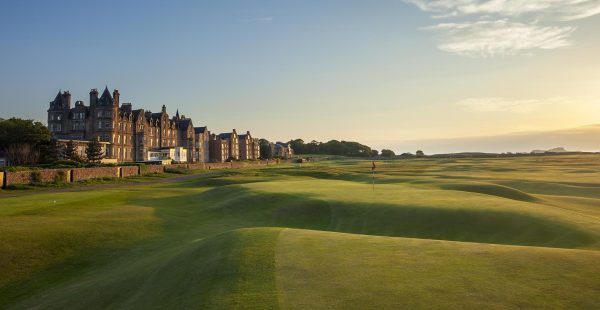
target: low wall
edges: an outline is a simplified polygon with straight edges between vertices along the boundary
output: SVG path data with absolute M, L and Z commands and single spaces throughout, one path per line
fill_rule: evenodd
M 186 169 L 188 168 L 188 164 L 172 164 L 170 165 L 165 166 L 168 167 L 175 169 Z
M 138 166 L 106 167 L 88 168 L 60 169 L 50 169 L 30 171 L 10 172 L 0 172 L 0 188 L 4 188 L 15 185 L 26 185 L 38 182 L 43 183 L 49 183 L 58 181 L 63 182 L 75 182 L 101 178 L 112 178 L 136 176 L 141 174 L 164 173 L 168 168 L 175 169 L 188 169 L 192 170 L 215 169 L 223 169 L 240 168 L 253 166 L 276 165 L 277 161 L 271 161 L 226 162 L 222 163 L 207 163 L 177 164 L 165 166 L 159 165 L 147 165 L 143 170 Z
M 143 172 L 143 174 L 163 173 L 164 173 L 165 169 L 164 166 L 160 165 L 147 165 Z
M 207 165 L 204 163 L 196 163 L 192 164 L 188 164 L 188 169 L 193 170 L 202 170 L 207 169 Z
M 115 178 L 119 177 L 119 167 L 101 167 L 97 168 L 78 168 L 72 170 L 72 181 L 75 182 L 81 181 L 98 178 Z
M 124 167 L 119 167 L 121 171 L 120 176 L 123 177 L 137 176 L 140 175 L 140 170 L 139 166 L 122 166 Z
M 2 187 L 5 187 L 17 185 L 26 185 L 36 183 L 68 182 L 71 182 L 70 175 L 70 170 L 64 169 L 46 169 L 44 170 L 27 171 L 13 172 L 4 172 L 5 176 L 5 180 L 3 177 Z
M 208 169 L 223 169 L 232 168 L 232 167 L 231 163 L 227 162 L 228 163 L 208 163 L 207 166 Z

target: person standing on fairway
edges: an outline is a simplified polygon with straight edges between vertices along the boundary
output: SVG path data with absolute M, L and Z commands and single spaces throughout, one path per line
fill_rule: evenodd
M 373 190 L 374 192 L 375 180 L 375 172 L 376 166 L 374 161 L 373 160 L 371 169 L 372 171 L 372 178 Z

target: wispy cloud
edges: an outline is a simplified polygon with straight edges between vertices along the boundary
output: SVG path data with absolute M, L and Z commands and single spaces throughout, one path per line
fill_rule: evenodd
M 482 98 L 470 98 L 461 100 L 456 103 L 458 105 L 471 110 L 482 112 L 507 112 L 521 114 L 530 113 L 545 105 L 569 102 L 563 98 L 532 99 L 516 99 L 497 97 L 484 97 Z
M 534 14 L 546 19 L 553 18 L 561 20 L 572 20 L 586 18 L 600 13 L 600 1 L 596 0 L 406 0 L 406 2 L 414 4 L 422 10 L 436 14 L 435 17 L 443 18 L 445 17 L 475 15 L 487 15 L 514 16 L 529 14 Z
M 246 23 L 269 23 L 273 21 L 275 19 L 272 17 L 258 17 L 256 18 L 252 18 L 240 19 L 239 22 Z
M 581 19 L 600 14 L 600 0 L 404 0 L 431 14 L 433 18 L 438 18 L 446 19 L 454 17 L 461 17 L 461 23 L 442 23 L 426 28 L 440 33 L 441 42 L 438 46 L 441 50 L 465 56 L 476 57 L 484 57 L 514 55 L 522 53 L 531 54 L 533 50 L 544 49 L 554 49 L 572 45 L 568 39 L 575 27 L 567 25 L 543 25 L 544 22 L 556 23 Z
M 441 42 L 437 47 L 442 50 L 464 56 L 475 57 L 491 57 L 501 55 L 514 55 L 521 52 L 539 49 L 554 49 L 571 45 L 568 38 L 573 31 L 574 27 L 544 26 L 539 26 L 535 24 L 512 23 L 505 20 L 483 21 L 460 23 L 444 23 L 425 28 L 441 33 Z

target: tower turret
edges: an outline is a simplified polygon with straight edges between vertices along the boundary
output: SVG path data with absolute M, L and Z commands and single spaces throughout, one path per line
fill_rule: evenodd
M 69 110 L 70 110 L 71 104 L 71 95 L 69 91 L 65 91 L 61 96 L 61 105 L 62 109 Z

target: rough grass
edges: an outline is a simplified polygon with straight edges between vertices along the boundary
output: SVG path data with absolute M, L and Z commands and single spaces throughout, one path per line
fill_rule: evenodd
M 600 264 L 600 199 L 592 189 L 600 187 L 600 158 L 568 156 L 545 158 L 427 160 L 423 159 L 378 162 L 375 192 L 371 186 L 370 162 L 358 161 L 327 162 L 239 171 L 225 171 L 180 182 L 99 189 L 79 192 L 44 192 L 0 199 L 0 308 L 82 309 L 95 308 L 253 308 L 257 309 L 305 308 L 600 308 Z

